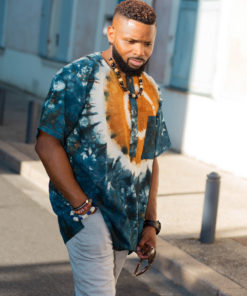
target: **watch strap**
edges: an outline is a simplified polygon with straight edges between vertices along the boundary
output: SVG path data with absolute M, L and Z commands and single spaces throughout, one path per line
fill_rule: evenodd
M 150 220 L 145 220 L 144 222 L 144 226 L 142 227 L 149 226 L 154 227 L 156 231 L 156 235 L 158 235 L 161 229 L 161 223 L 157 220 L 158 221 Z

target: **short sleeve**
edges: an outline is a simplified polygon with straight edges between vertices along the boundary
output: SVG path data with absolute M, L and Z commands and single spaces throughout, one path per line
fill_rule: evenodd
M 157 157 L 168 149 L 171 145 L 171 144 L 167 129 L 165 122 L 163 113 L 162 108 L 162 100 L 160 96 L 159 107 L 156 117 L 156 130 L 155 149 L 155 155 L 153 156 Z
M 40 123 L 38 127 L 37 136 L 38 136 L 39 131 L 43 131 L 54 137 L 58 139 L 63 143 L 64 139 L 65 121 L 65 104 L 64 99 L 65 101 L 65 95 L 66 85 L 64 80 L 61 75 L 62 74 L 57 74 L 53 79 L 51 83 L 50 89 L 46 98 L 43 105 L 41 114 Z

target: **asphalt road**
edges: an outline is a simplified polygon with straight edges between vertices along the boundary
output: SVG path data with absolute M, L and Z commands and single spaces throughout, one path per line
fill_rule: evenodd
M 0 296 L 58 296 L 73 295 L 73 283 L 71 270 L 68 259 L 67 251 L 61 238 L 55 216 L 34 201 L 30 197 L 34 197 L 38 190 L 25 179 L 9 171 L 0 164 L 0 217 L 1 233 L 0 256 Z M 117 289 L 117 296 L 150 296 L 161 295 L 172 296 L 189 295 L 182 289 L 178 287 L 166 279 L 164 285 L 164 293 L 155 293 L 153 288 L 140 281 L 130 274 L 127 270 L 123 269 L 118 282 Z

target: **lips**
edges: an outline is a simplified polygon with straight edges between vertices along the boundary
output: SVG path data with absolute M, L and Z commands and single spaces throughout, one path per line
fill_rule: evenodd
M 132 65 L 136 67 L 139 67 L 143 65 L 144 61 L 140 59 L 129 58 L 131 59 L 129 60 Z

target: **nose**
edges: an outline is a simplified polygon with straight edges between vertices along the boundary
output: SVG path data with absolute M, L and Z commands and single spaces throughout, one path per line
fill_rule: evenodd
M 139 57 L 145 56 L 144 55 L 144 47 L 142 43 L 137 43 L 136 45 L 135 43 L 134 54 Z

